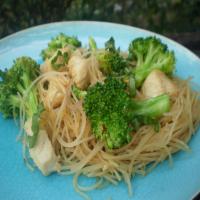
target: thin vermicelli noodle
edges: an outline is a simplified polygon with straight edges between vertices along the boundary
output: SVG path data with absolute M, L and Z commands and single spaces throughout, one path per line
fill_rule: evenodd
M 78 176 L 82 174 L 91 177 L 98 177 L 114 184 L 123 179 L 128 186 L 129 193 L 131 194 L 131 177 L 136 174 L 140 174 L 144 175 L 152 170 L 159 163 L 168 158 L 171 164 L 172 160 L 171 154 L 181 150 L 189 151 L 187 143 L 196 129 L 200 118 L 199 114 L 200 108 L 199 99 L 199 94 L 191 90 L 189 80 L 184 81 L 177 78 L 175 81 L 179 88 L 177 96 L 173 98 L 170 112 L 166 113 L 160 120 L 161 127 L 159 133 L 155 132 L 152 126 L 144 125 L 138 131 L 133 133 L 133 137 L 131 142 L 120 149 L 110 150 L 105 149 L 103 142 L 97 142 L 91 131 L 90 124 L 83 110 L 83 102 L 76 99 L 72 92 L 72 81 L 66 72 L 56 73 L 52 72 L 44 74 L 38 79 L 37 84 L 39 91 L 40 97 L 43 103 L 47 107 L 44 114 L 44 118 L 48 116 L 48 120 L 44 122 L 43 126 L 48 130 L 49 137 L 52 142 L 53 146 L 61 164 L 61 173 L 65 174 L 74 174 L 74 184 L 76 191 L 86 198 L 88 198 L 85 193 L 86 189 L 78 185 Z M 63 98 L 61 105 L 55 109 L 44 94 L 49 90 L 44 90 L 44 82 L 47 81 L 55 87 L 59 89 L 59 93 Z M 104 181 L 100 181 L 92 187 L 88 187 L 87 190 L 94 189 L 100 186 Z

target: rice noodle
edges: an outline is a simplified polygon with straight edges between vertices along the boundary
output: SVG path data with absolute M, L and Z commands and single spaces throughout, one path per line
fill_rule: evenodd
M 77 192 L 86 199 L 91 199 L 83 192 L 98 188 L 102 185 L 103 180 L 116 185 L 119 181 L 124 180 L 128 187 L 129 194 L 132 194 L 131 178 L 137 174 L 145 175 L 157 166 L 157 164 L 168 158 L 171 165 L 172 163 L 172 154 L 180 150 L 189 151 L 188 142 L 195 131 L 200 120 L 200 107 L 199 94 L 190 89 L 190 80 L 184 81 L 178 78 L 175 79 L 179 89 L 178 95 L 172 98 L 172 103 L 170 112 L 166 113 L 160 120 L 161 127 L 159 133 L 154 132 L 154 129 L 150 126 L 145 125 L 136 132 L 132 132 L 132 141 L 128 144 L 119 149 L 111 150 L 106 149 L 104 143 L 96 140 L 91 131 L 90 123 L 85 114 L 83 108 L 83 102 L 78 100 L 72 92 L 72 86 L 73 82 L 67 72 L 59 72 L 51 71 L 43 74 L 36 80 L 32 83 L 31 87 L 37 86 L 39 93 L 40 100 L 45 105 L 45 111 L 42 117 L 42 125 L 47 131 L 53 147 L 61 165 L 61 174 L 74 174 L 73 184 Z M 49 89 L 44 87 L 45 82 L 50 83 L 53 87 L 57 89 L 58 93 L 63 97 L 59 105 L 55 108 L 52 103 L 57 97 L 56 93 L 52 97 L 51 102 L 47 95 Z M 97 183 L 90 187 L 83 187 L 78 184 L 78 177 L 82 174 L 91 177 L 100 178 Z M 101 81 L 102 77 L 95 68 L 96 63 L 95 56 L 91 56 L 91 73 L 94 73 L 93 82 Z M 24 123 L 24 111 L 20 109 L 21 119 L 20 123 Z M 137 92 L 138 98 L 141 98 L 141 93 Z
M 132 194 L 131 177 L 137 174 L 142 174 L 144 175 L 152 170 L 159 163 L 168 158 L 170 163 L 172 163 L 172 158 L 171 154 L 181 150 L 189 151 L 187 143 L 196 129 L 196 125 L 200 118 L 199 114 L 200 110 L 200 104 L 198 98 L 198 93 L 191 91 L 189 84 L 189 81 L 183 81 L 179 79 L 176 79 L 179 89 L 179 93 L 177 97 L 171 100 L 173 101 L 171 111 L 160 119 L 161 127 L 159 133 L 155 133 L 153 128 L 150 126 L 142 126 L 137 132 L 133 133 L 133 140 L 127 145 L 120 149 L 112 150 L 105 150 L 103 142 L 97 142 L 91 132 L 90 125 L 83 110 L 82 102 L 74 98 L 71 89 L 71 85 L 63 85 L 63 79 L 67 78 L 65 73 L 61 72 L 58 74 L 49 73 L 39 79 L 38 84 L 41 98 L 44 104 L 48 107 L 46 113 L 51 124 L 46 124 L 47 128 L 50 132 L 49 136 L 55 149 L 55 151 L 60 157 L 60 162 L 63 167 L 62 169 L 74 174 L 74 184 L 76 189 L 85 199 L 89 198 L 83 193 L 87 190 L 82 187 L 78 186 L 78 176 L 81 174 L 91 177 L 100 177 L 116 185 L 118 181 L 123 180 L 127 183 L 130 196 Z M 43 84 L 40 84 L 46 79 L 62 91 L 64 98 L 59 108 L 55 111 L 43 94 Z M 54 116 L 48 113 L 54 111 Z M 92 189 L 98 188 L 95 185 Z

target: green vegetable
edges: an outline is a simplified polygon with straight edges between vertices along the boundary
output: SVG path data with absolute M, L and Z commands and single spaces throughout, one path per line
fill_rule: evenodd
M 168 95 L 161 95 L 156 97 L 155 97 L 145 100 L 137 101 L 133 101 L 133 104 L 132 102 L 131 106 L 134 111 L 134 113 L 137 113 L 137 115 L 144 115 L 153 118 L 161 117 L 163 114 L 164 113 L 168 111 L 170 107 L 170 99 Z
M 112 37 L 111 36 L 109 40 L 105 42 L 105 49 L 111 52 L 115 52 L 116 51 L 115 42 L 114 38 Z
M 171 75 L 175 67 L 175 59 L 174 54 L 173 52 L 168 50 L 167 46 L 161 42 L 161 40 L 155 37 L 149 37 L 145 38 L 138 38 L 132 41 L 129 46 L 129 59 L 132 60 L 136 61 L 136 66 L 133 70 L 133 73 L 135 77 L 136 83 L 136 87 L 139 88 L 142 84 L 145 79 L 149 74 L 149 73 L 155 69 L 158 69 L 162 71 L 168 75 Z
M 107 146 L 111 149 L 115 148 L 119 148 L 125 144 L 129 143 L 131 139 L 131 131 L 136 130 L 143 124 L 150 124 L 155 125 L 156 130 L 158 130 L 158 122 L 157 118 L 161 116 L 165 112 L 169 111 L 170 105 L 170 101 L 168 96 L 164 95 L 147 100 L 140 101 L 134 100 L 130 97 L 126 91 L 126 84 L 119 80 L 112 77 L 110 77 L 105 80 L 105 83 L 97 83 L 93 86 L 89 88 L 86 95 L 84 99 L 84 109 L 87 116 L 90 120 L 93 132 L 98 140 L 100 139 L 106 142 Z
M 136 91 L 135 78 L 131 75 L 129 75 L 128 78 L 128 85 L 127 83 L 128 89 L 130 96 L 134 97 L 136 95 Z
M 59 70 L 59 69 L 67 64 L 69 59 L 69 56 L 67 52 L 62 53 L 60 50 L 58 50 L 55 56 L 52 58 L 51 63 L 52 66 L 54 70 Z
M 68 36 L 62 33 L 59 34 L 59 35 L 54 38 L 52 38 L 52 40 L 48 43 L 48 47 L 46 49 L 42 50 L 41 55 L 43 59 L 44 60 L 51 57 L 58 49 L 63 48 L 68 45 L 70 45 L 76 48 L 81 46 L 81 42 L 75 37 L 71 36 Z
M 97 45 L 93 37 L 89 37 L 89 49 L 93 51 L 95 51 L 97 49 Z
M 37 140 L 38 132 L 39 134 L 40 124 L 40 116 L 41 114 L 44 110 L 43 106 L 40 104 L 38 107 L 38 112 L 33 114 L 32 119 L 32 124 L 31 129 L 33 133 L 33 136 L 29 136 L 27 137 L 28 139 L 29 148 L 33 148 Z
M 107 75 L 114 74 L 123 74 L 126 67 L 127 67 L 127 63 L 126 59 L 123 58 L 120 54 L 120 50 L 115 48 L 115 42 L 113 38 L 111 37 L 105 44 L 105 51 L 101 52 L 97 55 L 97 58 L 100 64 L 100 68 L 103 73 Z
M 74 94 L 78 99 L 82 99 L 86 96 L 87 92 L 87 91 L 79 89 L 79 88 L 74 85 L 72 87 L 72 91 Z
M 160 128 L 160 124 L 158 120 L 155 118 L 156 119 L 152 118 L 151 118 L 147 116 L 141 115 L 136 116 L 138 117 L 133 117 L 131 121 L 130 120 L 130 124 L 131 126 L 133 131 L 137 131 L 141 126 L 146 125 L 151 125 L 153 126 L 155 131 L 158 132 Z
M 110 78 L 105 80 L 105 84 L 97 83 L 93 86 L 89 88 L 84 100 L 84 108 L 87 116 L 89 117 L 93 131 L 96 137 L 102 140 L 105 140 L 107 145 L 110 149 L 114 148 L 118 148 L 125 144 L 129 142 L 131 138 L 130 134 L 130 129 L 128 125 L 125 112 L 128 110 L 129 101 L 129 97 L 124 91 L 126 86 L 123 82 L 119 82 L 115 79 Z
M 20 103 L 19 95 L 23 95 L 25 91 L 30 85 L 33 80 L 39 75 L 39 65 L 32 59 L 28 57 L 20 57 L 15 60 L 12 66 L 9 70 L 1 71 L 0 72 L 0 76 L 2 80 L 0 82 L 0 112 L 3 113 L 4 117 L 10 117 L 17 116 L 19 115 L 19 111 Z M 29 101 L 28 104 L 32 105 L 28 107 L 27 113 L 33 113 L 36 109 L 37 111 L 37 107 L 35 104 L 36 99 L 37 101 L 37 96 L 34 91 L 30 93 L 28 99 Z
M 10 117 L 18 117 L 20 108 L 22 102 L 25 109 L 25 116 L 26 120 L 31 119 L 33 125 L 32 129 L 34 137 L 38 134 L 39 129 L 33 127 L 39 127 L 39 117 L 38 113 L 41 113 L 41 107 L 38 100 L 38 93 L 36 88 L 32 87 L 28 93 L 27 92 L 31 84 L 39 75 L 39 66 L 34 60 L 29 57 L 20 57 L 15 60 L 12 66 L 9 70 L 1 71 L 0 76 L 3 79 L 0 83 L 0 112 L 2 112 L 5 118 Z M 33 146 L 35 142 L 32 143 L 31 146 Z M 26 99 L 22 100 L 22 98 L 23 97 Z M 35 117 L 35 116 L 37 116 L 37 121 Z

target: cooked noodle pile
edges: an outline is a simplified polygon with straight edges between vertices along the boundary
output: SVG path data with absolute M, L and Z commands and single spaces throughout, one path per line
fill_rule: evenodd
M 200 120 L 200 110 L 199 95 L 190 89 L 190 80 L 183 81 L 177 78 L 175 80 L 179 88 L 177 96 L 172 98 L 172 103 L 170 112 L 166 113 L 160 120 L 161 127 L 159 133 L 155 132 L 153 127 L 147 125 L 143 126 L 136 132 L 132 132 L 132 141 L 128 144 L 119 149 L 108 150 L 102 141 L 97 141 L 91 131 L 90 124 L 83 109 L 83 102 L 77 99 L 72 92 L 72 81 L 66 72 L 48 72 L 39 77 L 37 85 L 39 89 L 40 98 L 45 106 L 45 111 L 42 117 L 42 125 L 47 131 L 52 144 L 61 164 L 61 172 L 68 174 L 74 174 L 74 183 L 76 190 L 84 196 L 82 192 L 99 187 L 103 183 L 103 179 L 116 185 L 120 180 L 124 180 L 128 184 L 129 193 L 131 193 L 131 177 L 136 174 L 140 174 L 144 175 L 154 168 L 157 164 L 168 158 L 171 162 L 171 154 L 181 150 L 190 150 L 187 144 L 191 137 L 194 133 Z M 43 87 L 45 82 L 49 82 L 51 86 L 59 89 L 59 91 L 55 96 L 59 95 L 62 100 L 61 105 L 56 108 L 49 101 L 47 94 L 48 89 Z M 89 177 L 95 177 L 100 178 L 98 182 L 90 188 L 85 188 L 78 185 L 78 177 L 81 173 Z M 138 96 L 141 96 L 138 91 Z

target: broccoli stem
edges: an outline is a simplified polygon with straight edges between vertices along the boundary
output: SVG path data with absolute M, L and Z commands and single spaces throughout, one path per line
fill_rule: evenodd
M 34 91 L 32 91 L 28 94 L 26 106 L 27 110 L 26 108 L 27 116 L 28 118 L 32 116 L 33 114 L 37 113 L 38 109 L 38 100 L 36 94 L 36 92 Z
M 170 108 L 170 100 L 169 96 L 164 94 L 153 98 L 141 101 L 136 101 L 134 100 L 132 105 L 131 105 L 133 110 L 133 114 L 136 115 L 140 115 L 147 116 L 153 118 L 158 118 L 162 116 L 164 112 L 165 113 L 168 112 Z
M 93 37 L 89 37 L 89 46 L 90 50 L 95 51 L 97 49 L 97 45 Z
M 87 94 L 87 91 L 83 90 L 81 90 L 74 85 L 72 87 L 72 91 L 74 94 L 79 100 L 84 98 Z
M 9 99 L 10 106 L 11 104 L 13 108 L 14 109 L 18 108 L 19 110 L 20 106 L 20 101 L 19 97 L 15 95 L 11 95 Z
M 33 114 L 37 113 L 38 109 L 38 103 L 37 92 L 35 88 L 31 88 L 31 89 L 28 94 L 25 94 L 28 95 L 24 97 L 26 98 L 25 101 L 25 105 L 27 118 L 29 118 L 33 116 Z M 28 74 L 23 74 L 21 78 L 23 82 L 23 84 L 21 83 L 17 85 L 17 88 L 19 92 L 23 95 L 25 95 L 24 92 L 30 87 L 31 83 L 30 77 L 28 77 Z M 14 97 L 16 96 L 13 96 L 13 100 L 15 99 Z

